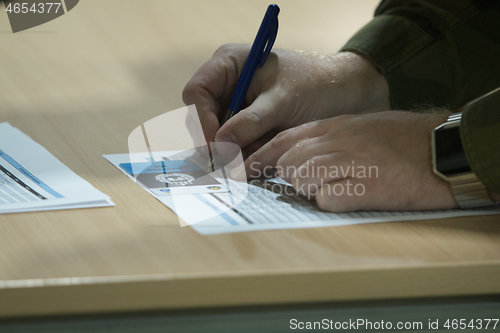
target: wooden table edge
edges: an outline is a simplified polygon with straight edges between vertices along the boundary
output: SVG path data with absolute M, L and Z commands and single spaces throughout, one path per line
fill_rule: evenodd
M 499 263 L 486 262 L 482 263 L 439 264 L 407 267 L 377 267 L 366 269 L 281 271 L 275 272 L 249 272 L 206 274 L 183 274 L 66 278 L 0 281 L 0 318 L 27 316 L 79 314 L 132 311 L 141 311 L 273 304 L 388 299 L 499 294 L 500 290 L 500 268 Z

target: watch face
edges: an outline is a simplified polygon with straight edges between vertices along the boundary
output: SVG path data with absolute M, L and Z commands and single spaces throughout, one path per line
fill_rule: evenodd
M 460 136 L 460 127 L 453 127 L 451 128 L 443 128 L 436 130 L 434 134 L 435 140 L 436 166 L 437 171 L 438 171 L 447 177 L 463 173 L 471 172 L 462 144 Z

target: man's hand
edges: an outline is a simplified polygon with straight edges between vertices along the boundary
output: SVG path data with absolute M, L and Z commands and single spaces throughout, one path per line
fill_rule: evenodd
M 315 199 L 321 209 L 336 212 L 342 212 L 360 210 L 409 210 L 448 209 L 458 207 L 449 183 L 441 179 L 432 172 L 431 133 L 434 128 L 446 121 L 448 114 L 424 114 L 399 111 L 388 111 L 363 115 L 346 115 L 309 123 L 282 132 L 248 158 L 245 163 L 248 177 L 260 176 L 266 167 L 276 166 L 284 179 L 291 183 L 298 192 Z
M 183 99 L 187 105 L 196 104 L 206 141 L 234 142 L 249 155 L 281 131 L 301 124 L 342 114 L 378 111 L 390 109 L 388 87 L 385 78 L 364 58 L 353 53 L 346 52 L 333 55 L 321 54 L 312 54 L 296 51 L 274 50 L 269 56 L 264 66 L 256 71 L 241 111 L 219 129 L 219 122 L 228 105 L 240 74 L 250 49 L 250 45 L 228 44 L 219 48 L 211 59 L 202 66 L 184 88 Z

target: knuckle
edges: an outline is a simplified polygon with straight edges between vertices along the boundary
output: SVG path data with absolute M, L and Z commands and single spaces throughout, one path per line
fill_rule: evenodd
M 316 196 L 315 199 L 318 206 L 321 210 L 330 211 L 331 211 L 330 206 L 330 198 L 327 197 L 324 193 L 320 191 Z
M 303 186 L 301 185 L 306 185 L 308 182 L 308 180 L 306 176 L 307 172 L 304 167 L 299 167 L 298 169 L 294 170 L 290 176 L 292 183 L 292 185 Z
M 343 183 L 333 182 L 335 183 L 329 183 L 324 185 L 321 189 L 316 197 L 316 202 L 319 208 L 326 211 L 335 212 L 344 212 L 348 211 L 352 204 L 353 197 L 346 194 L 343 189 L 339 188 L 335 188 L 335 186 L 343 186 Z
M 315 172 L 314 175 L 318 176 L 326 177 L 328 168 L 330 166 L 327 164 L 325 164 L 325 156 L 323 155 L 313 155 L 307 162 Z M 319 172 L 320 169 L 323 172 Z
M 233 52 L 234 48 L 234 46 L 237 44 L 231 43 L 227 43 L 218 47 L 214 54 L 214 55 L 225 54 Z
M 248 125 L 250 125 L 253 129 L 258 130 L 264 127 L 264 120 L 261 115 L 257 112 L 252 110 L 253 111 L 246 112 L 247 117 L 246 118 Z
M 246 59 L 250 46 L 245 44 L 229 43 L 220 46 L 215 52 L 213 56 L 214 57 L 231 58 L 238 59 L 242 57 Z
M 289 134 L 290 133 L 289 130 L 285 130 L 280 132 L 274 137 L 272 141 L 274 145 L 279 146 L 281 146 L 286 141 Z
M 287 131 L 279 131 L 281 132 L 277 133 L 274 139 L 279 140 L 281 141 L 286 134 Z
M 298 141 L 297 142 L 293 148 L 295 150 L 295 154 L 297 155 L 301 155 L 307 153 L 307 151 L 310 147 L 310 142 L 308 138 L 303 138 L 305 139 L 301 139 Z
M 331 119 L 330 127 L 336 131 L 338 131 L 348 129 L 352 127 L 353 125 L 353 120 L 355 116 L 356 115 L 342 114 L 344 115 L 339 115 L 332 118 Z
M 282 172 L 283 174 L 286 169 L 286 165 L 284 160 L 283 155 L 277 160 L 276 165 L 277 167 L 282 170 Z
M 352 147 L 354 143 L 354 139 L 355 141 L 359 135 L 355 131 L 348 127 L 338 127 L 328 133 L 326 137 L 331 140 L 343 140 L 343 142 L 349 143 L 349 147 Z
M 245 161 L 246 164 L 250 165 L 261 164 L 258 162 L 260 159 L 260 154 L 259 149 L 248 156 Z
M 184 88 L 182 92 L 182 99 L 183 101 L 186 105 L 191 104 L 192 104 L 193 97 L 194 93 L 195 95 L 196 85 L 191 82 L 193 81 L 189 81 Z
M 313 190 L 314 184 L 315 183 L 310 183 L 308 179 L 303 177 L 302 177 L 295 172 L 291 175 L 291 183 L 295 190 L 300 194 L 304 195 L 308 195 L 315 194 Z
M 288 164 L 286 161 L 286 154 L 284 154 L 278 159 L 276 163 L 276 167 L 279 172 L 280 177 L 284 178 L 285 179 L 290 179 L 290 169 Z
M 295 170 L 291 176 L 292 185 L 303 194 L 307 195 L 309 200 L 311 196 L 314 196 L 321 191 L 320 190 L 324 184 L 324 180 L 318 178 L 314 171 L 314 166 L 307 162 Z

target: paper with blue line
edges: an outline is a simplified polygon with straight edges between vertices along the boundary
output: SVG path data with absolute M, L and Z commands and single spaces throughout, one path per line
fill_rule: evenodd
M 141 169 L 151 173 L 163 172 L 162 161 L 170 163 L 165 172 L 187 171 L 199 168 L 190 163 L 197 160 L 194 150 L 188 151 L 168 151 L 154 152 L 157 159 L 152 161 L 149 153 L 142 153 L 103 155 L 106 159 L 148 191 L 178 215 L 181 226 L 190 226 L 199 233 L 205 235 L 238 232 L 301 228 L 324 227 L 368 223 L 413 220 L 420 220 L 475 215 L 500 214 L 500 208 L 483 209 L 428 211 L 364 211 L 338 214 L 320 210 L 315 202 L 296 194 L 291 185 L 279 178 L 254 180 L 248 183 L 235 181 L 223 175 L 220 169 L 208 175 L 223 185 L 226 184 L 227 190 L 203 192 L 201 187 L 194 186 L 190 193 L 170 193 L 171 195 L 160 195 L 131 175 L 132 165 L 126 164 L 133 159 L 138 167 L 135 171 L 136 175 L 140 175 Z M 206 161 L 198 161 L 199 166 L 206 165 Z
M 108 196 L 100 192 L 58 160 L 44 148 L 18 129 L 5 122 L 0 124 L 0 213 L 15 213 L 32 211 L 114 206 Z

